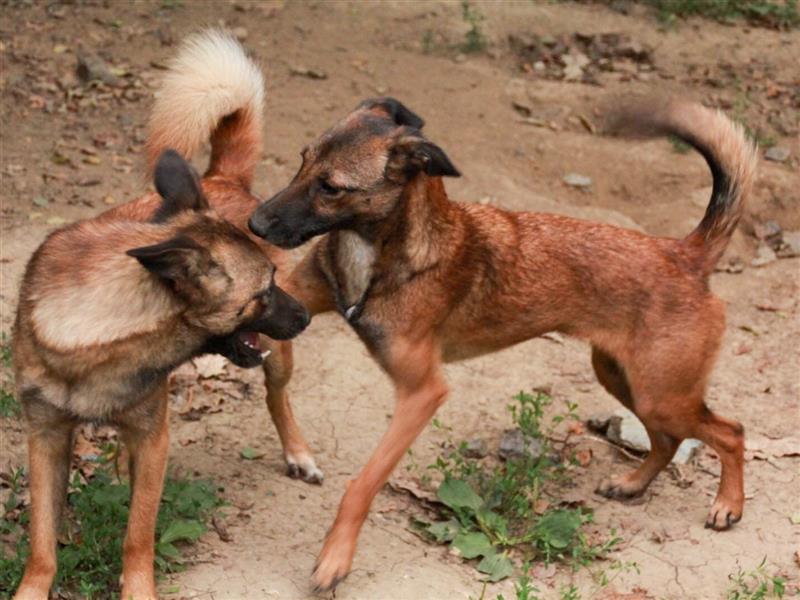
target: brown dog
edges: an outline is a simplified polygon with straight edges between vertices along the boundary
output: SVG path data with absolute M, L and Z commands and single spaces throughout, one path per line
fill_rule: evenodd
M 703 220 L 687 238 L 679 240 L 650 237 L 633 231 L 550 214 L 512 213 L 488 206 L 450 202 L 440 177 L 459 175 L 443 151 L 421 135 L 422 120 L 393 98 L 366 101 L 303 152 L 303 165 L 288 187 L 258 208 L 250 221 L 251 230 L 278 246 L 293 247 L 316 235 L 328 232 L 285 284 L 314 314 L 333 309 L 344 315 L 394 382 L 397 396 L 396 411 L 386 434 L 360 475 L 349 484 L 312 576 L 318 588 L 330 588 L 349 572 L 359 532 L 373 499 L 397 463 L 445 399 L 447 389 L 441 371 L 441 363 L 491 352 L 554 330 L 586 339 L 592 344 L 592 364 L 602 385 L 640 418 L 647 428 L 653 450 L 637 470 L 602 481 L 597 491 L 612 498 L 638 495 L 668 463 L 682 440 L 692 436 L 716 449 L 723 465 L 720 489 L 705 524 L 723 530 L 741 518 L 743 503 L 743 428 L 712 413 L 704 402 L 705 387 L 724 329 L 724 305 L 709 290 L 708 279 L 738 221 L 753 178 L 756 154 L 740 129 L 721 114 L 693 104 L 671 103 L 621 114 L 619 123 L 648 134 L 674 134 L 695 147 L 708 160 L 714 179 L 713 195 Z
M 283 388 L 290 371 L 291 345 L 283 341 L 300 333 L 308 323 L 308 312 L 276 285 L 274 262 L 281 263 L 285 253 L 249 234 L 245 222 L 259 201 L 248 191 L 260 150 L 263 83 L 260 74 L 235 41 L 221 33 L 211 31 L 187 42 L 173 63 L 154 110 L 148 148 L 158 192 L 51 234 L 31 259 L 22 284 L 14 335 L 14 361 L 18 393 L 28 422 L 31 493 L 31 554 L 16 598 L 46 598 L 56 569 L 56 527 L 65 498 L 73 432 L 77 424 L 88 421 L 117 425 L 131 455 L 132 497 L 128 528 L 123 547 L 123 598 L 155 598 L 153 571 L 154 531 L 167 456 L 167 374 L 177 365 L 203 352 L 221 353 L 240 366 L 253 367 L 263 363 L 262 343 L 274 350 L 276 368 L 266 364 L 269 407 L 283 443 L 290 470 L 309 479 L 322 479 L 293 420 Z M 213 152 L 208 173 L 202 181 L 171 146 L 190 156 L 210 134 Z

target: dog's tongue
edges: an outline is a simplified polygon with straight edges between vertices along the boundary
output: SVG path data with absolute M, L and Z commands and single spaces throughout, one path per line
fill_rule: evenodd
M 258 333 L 251 331 L 240 332 L 240 338 L 244 344 L 251 348 L 256 350 L 261 351 L 261 347 Z

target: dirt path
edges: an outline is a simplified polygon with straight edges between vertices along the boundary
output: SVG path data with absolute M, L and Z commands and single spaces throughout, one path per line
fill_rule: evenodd
M 463 55 L 451 46 L 462 42 L 467 28 L 457 3 L 213 3 L 185 1 L 35 6 L 3 2 L 0 48 L 3 54 L 0 170 L 2 174 L 1 327 L 9 333 L 20 275 L 32 250 L 58 224 L 91 215 L 142 193 L 140 162 L 147 110 L 160 66 L 187 32 L 208 23 L 233 27 L 262 62 L 268 84 L 266 149 L 254 189 L 265 197 L 282 187 L 297 167 L 299 149 L 365 96 L 395 95 L 426 118 L 428 135 L 444 147 L 465 177 L 447 184 L 452 196 L 517 209 L 561 212 L 638 228 L 656 235 L 684 235 L 699 220 L 710 192 L 710 178 L 700 157 L 678 153 L 668 142 L 630 143 L 592 135 L 596 109 L 610 96 L 650 90 L 670 91 L 719 105 L 747 122 L 760 138 L 790 152 L 786 162 L 762 161 L 758 187 L 726 259 L 745 265 L 742 273 L 716 273 L 711 286 L 729 304 L 728 329 L 708 400 L 720 413 L 742 420 L 750 438 L 795 439 L 800 428 L 799 258 L 778 259 L 758 268 L 749 266 L 757 248 L 753 227 L 773 218 L 787 231 L 800 231 L 800 123 L 799 34 L 694 21 L 664 32 L 648 12 L 635 6 L 627 16 L 600 6 L 551 3 L 480 4 L 489 52 Z M 175 384 L 170 465 L 216 479 L 224 486 L 231 543 L 222 543 L 212 531 L 201 540 L 193 567 L 164 583 L 181 587 L 175 598 L 306 598 L 308 577 L 346 481 L 358 471 L 387 425 L 393 402 L 389 384 L 351 331 L 333 316 L 318 318 L 296 344 L 296 371 L 291 387 L 296 413 L 327 477 L 322 488 L 284 478 L 277 437 L 266 413 L 259 373 L 228 368 L 227 378 Z M 793 556 L 800 548 L 800 527 L 789 521 L 799 510 L 798 456 L 748 461 L 746 517 L 732 531 L 719 534 L 702 528 L 718 479 L 718 461 L 706 452 L 696 464 L 659 477 L 642 502 L 624 506 L 591 494 L 604 473 L 629 468 L 629 460 L 604 444 L 587 438 L 579 442 L 595 452 L 590 466 L 575 471 L 575 492 L 594 510 L 599 529 L 617 528 L 624 541 L 614 558 L 638 563 L 639 571 L 620 575 L 603 593 L 609 597 L 721 598 L 737 565 L 750 570 L 764 558 L 797 588 L 800 572 Z M 551 385 L 555 398 L 578 402 L 582 417 L 617 406 L 594 380 L 585 345 L 569 340 L 540 339 L 494 355 L 447 367 L 452 396 L 439 415 L 456 439 L 485 438 L 492 448 L 510 419 L 504 407 L 512 393 L 539 385 Z M 337 598 L 403 599 L 479 597 L 482 587 L 476 571 L 440 548 L 427 545 L 408 530 L 409 499 L 386 491 L 378 499 L 362 534 L 354 571 L 336 593 Z M 612 70 L 584 68 L 600 85 L 547 78 L 511 48 L 509 35 L 525 40 L 532 34 L 574 41 L 574 34 L 623 33 L 648 52 L 643 62 L 614 58 Z M 97 53 L 112 69 L 115 84 L 90 90 L 74 77 L 78 55 Z M 0 471 L 26 462 L 20 423 L 0 417 Z M 536 583 L 547 598 L 573 579 L 588 598 L 594 588 L 588 574 L 539 569 Z M 444 433 L 429 429 L 414 446 L 415 462 L 427 466 L 441 449 Z M 192 422 L 179 417 L 190 385 L 196 401 L 219 407 Z M 569 172 L 592 177 L 590 189 L 571 188 L 562 181 Z M 485 598 L 514 597 L 510 581 L 488 587 Z M 265 452 L 260 460 L 243 461 L 238 453 L 246 445 Z M 323 79 L 293 74 L 311 70 Z

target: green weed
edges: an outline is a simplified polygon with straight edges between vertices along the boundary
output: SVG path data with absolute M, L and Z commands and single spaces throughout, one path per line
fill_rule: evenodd
M 563 455 L 565 448 L 556 448 L 549 437 L 555 425 L 567 419 L 576 419 L 575 405 L 568 403 L 566 412 L 553 417 L 549 423 L 544 423 L 545 408 L 552 402 L 546 393 L 527 394 L 521 391 L 509 406 L 513 423 L 521 430 L 525 452 L 493 467 L 478 459 L 465 458 L 463 443 L 428 467 L 444 478 L 436 491 L 438 498 L 446 508 L 441 515 L 444 519 L 433 522 L 416 521 L 415 526 L 433 541 L 452 546 L 466 560 L 477 560 L 476 568 L 492 582 L 509 577 L 515 570 L 512 557 L 520 557 L 524 560 L 563 561 L 577 568 L 607 555 L 620 541 L 613 530 L 609 539 L 602 543 L 590 543 L 584 531 L 586 525 L 592 522 L 592 512 L 586 509 L 561 506 L 555 501 L 552 507 L 546 488 L 566 478 L 566 467 Z M 519 598 L 534 598 L 535 590 L 525 578 L 518 581 Z
M 780 599 L 784 597 L 785 587 L 785 582 L 781 577 L 769 575 L 766 570 L 766 556 L 755 569 L 746 572 L 739 567 L 737 573 L 727 576 L 732 583 L 726 595 L 727 600 L 764 600 L 769 598 Z
M 0 361 L 5 372 L 0 379 L 0 417 L 15 417 L 21 415 L 21 406 L 9 389 L 13 389 L 10 376 L 13 365 L 11 344 L 5 332 L 0 333 Z
M 743 20 L 762 26 L 785 29 L 794 28 L 800 26 L 800 13 L 797 0 L 648 0 L 656 9 L 661 20 L 668 24 L 674 23 L 676 19 L 694 16 L 700 16 L 724 22 Z
M 63 530 L 57 552 L 58 569 L 53 589 L 57 597 L 109 598 L 118 587 L 121 565 L 122 542 L 130 505 L 130 486 L 112 478 L 108 462 L 86 481 L 77 471 L 70 484 Z M 168 477 L 165 483 L 156 529 L 156 566 L 159 573 L 175 572 L 182 569 L 181 551 L 185 544 L 195 542 L 207 529 L 205 523 L 222 503 L 213 484 L 202 480 L 192 480 L 181 477 Z M 27 521 L 27 512 L 17 521 L 10 514 L 10 509 L 16 506 L 16 496 L 20 491 L 12 486 L 12 500 L 6 503 L 4 515 L 0 520 L 0 531 L 13 537 L 13 551 L 4 546 L 0 560 L 0 598 L 7 598 L 20 582 L 29 550 L 29 544 L 23 528 Z M 12 482 L 21 479 L 21 470 L 12 476 Z
M 487 41 L 482 29 L 482 23 L 486 19 L 468 0 L 462 0 L 461 4 L 462 10 L 462 19 L 471 27 L 465 34 L 465 40 L 461 46 L 461 50 L 466 53 L 473 53 L 480 52 L 486 49 Z

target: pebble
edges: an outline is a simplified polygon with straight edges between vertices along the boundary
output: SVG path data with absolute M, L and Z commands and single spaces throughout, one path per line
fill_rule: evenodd
M 590 177 L 575 173 L 570 173 L 563 177 L 563 181 L 567 184 L 573 187 L 584 188 L 589 188 L 592 184 L 592 180 Z
M 488 453 L 488 447 L 484 439 L 476 438 L 467 442 L 465 447 L 461 450 L 461 454 L 466 458 L 479 459 L 484 458 Z
M 796 231 L 794 232 L 783 232 L 782 237 L 782 244 L 776 253 L 779 258 L 791 258 L 800 256 L 800 231 Z
M 785 147 L 777 146 L 773 146 L 766 150 L 764 155 L 765 159 L 775 162 L 785 162 L 789 158 L 790 154 L 790 149 Z
M 538 440 L 532 439 L 528 439 L 526 445 L 526 440 L 522 430 L 518 429 L 505 430 L 500 442 L 498 453 L 501 459 L 505 460 L 521 458 L 528 455 L 534 458 L 541 456 L 542 452 L 541 444 Z
M 587 425 L 590 429 L 604 433 L 608 440 L 618 445 L 634 451 L 643 453 L 650 451 L 650 441 L 644 426 L 634 413 L 625 409 L 620 409 L 611 414 L 594 415 L 587 420 Z M 678 464 L 686 464 L 703 444 L 698 440 L 686 439 L 681 444 L 671 462 Z

